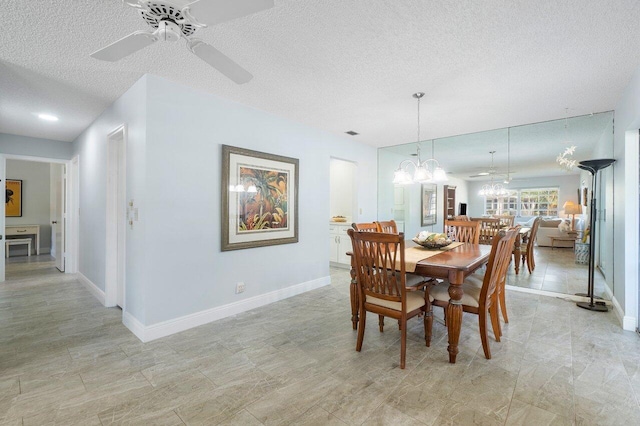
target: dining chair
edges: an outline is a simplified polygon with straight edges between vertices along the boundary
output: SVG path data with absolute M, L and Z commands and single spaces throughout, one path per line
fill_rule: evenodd
M 481 225 L 480 230 L 479 244 L 490 245 L 492 244 L 493 238 L 494 236 L 498 235 L 501 228 L 500 219 L 494 218 L 480 218 L 479 221 Z
M 464 242 L 476 244 L 479 244 L 480 231 L 481 223 L 477 221 L 471 221 L 445 220 L 445 233 L 450 240 L 458 242 Z
M 393 219 L 388 221 L 379 221 L 373 222 L 376 224 L 377 228 L 377 232 L 382 232 L 387 233 L 398 234 L 398 231 L 396 223 Z
M 357 231 L 366 232 L 378 232 L 377 230 L 377 226 L 375 222 L 370 222 L 372 223 L 352 223 L 352 228 Z
M 491 360 L 491 354 L 488 340 L 487 325 L 487 317 L 490 317 L 493 331 L 496 341 L 500 342 L 501 333 L 498 312 L 498 290 L 501 280 L 506 277 L 507 269 L 511 259 L 511 255 L 518 230 L 510 229 L 502 235 L 498 234 L 494 236 L 488 263 L 481 286 L 477 286 L 473 276 L 467 277 L 462 285 L 463 295 L 461 300 L 463 311 L 479 315 L 479 330 L 485 357 Z M 448 285 L 437 284 L 428 288 L 429 304 L 439 306 L 446 310 L 450 299 Z M 426 312 L 431 311 L 431 306 L 426 306 Z M 427 330 L 426 335 L 431 337 L 431 330 Z
M 465 215 L 457 215 L 459 216 L 454 216 L 453 220 L 458 221 L 471 221 L 471 218 L 469 216 Z
M 356 350 L 360 353 L 363 343 L 366 321 L 366 313 L 369 312 L 398 320 L 400 325 L 401 340 L 400 357 L 400 368 L 405 369 L 407 329 L 407 320 L 424 313 L 425 342 L 428 347 L 431 339 L 427 334 L 431 330 L 432 314 L 426 311 L 427 301 L 426 293 L 423 288 L 407 287 L 406 282 L 405 249 L 404 234 L 361 232 L 349 229 L 347 234 L 351 236 L 359 294 L 359 320 Z
M 534 249 L 534 245 L 541 218 L 537 217 L 533 223 L 526 242 L 522 243 L 520 247 L 520 253 L 522 258 L 523 266 L 525 262 L 530 275 L 535 268 Z M 515 262 L 519 262 L 521 260 L 513 258 Z M 515 255 L 515 249 L 514 251 L 514 257 Z
M 500 225 L 503 227 L 513 227 L 515 219 L 515 215 L 502 215 L 494 217 L 497 218 L 500 220 Z

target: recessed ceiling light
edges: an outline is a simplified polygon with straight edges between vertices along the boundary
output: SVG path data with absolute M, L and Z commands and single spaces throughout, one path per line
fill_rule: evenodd
M 38 117 L 43 120 L 50 121 L 54 122 L 60 120 L 56 116 L 49 114 L 40 113 L 39 115 L 38 113 Z
M 360 134 L 356 132 L 351 130 L 352 131 L 346 131 L 345 133 L 350 135 L 353 136 Z

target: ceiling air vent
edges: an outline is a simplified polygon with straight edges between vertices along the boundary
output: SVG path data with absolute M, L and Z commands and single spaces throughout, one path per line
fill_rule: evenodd
M 356 132 L 351 130 L 352 131 L 346 131 L 345 133 L 352 136 L 358 135 L 360 134 Z

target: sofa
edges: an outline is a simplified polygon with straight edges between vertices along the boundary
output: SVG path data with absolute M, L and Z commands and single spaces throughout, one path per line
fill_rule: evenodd
M 547 247 L 551 247 L 551 237 L 568 237 L 571 225 L 569 219 L 555 218 L 543 218 L 540 223 L 537 233 L 536 242 L 538 246 Z M 556 241 L 553 247 L 574 247 L 573 242 L 569 241 Z M 532 226 L 534 218 L 531 218 L 527 222 L 519 221 L 517 222 L 523 226 Z

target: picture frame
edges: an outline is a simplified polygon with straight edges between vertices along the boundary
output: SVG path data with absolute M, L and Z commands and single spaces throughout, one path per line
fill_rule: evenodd
M 5 179 L 5 217 L 22 217 L 23 214 L 22 209 L 22 202 L 23 198 L 22 189 L 22 180 L 10 179 Z
M 436 224 L 437 218 L 437 184 L 421 184 L 421 226 L 428 226 Z
M 583 194 L 582 203 L 584 207 L 588 206 L 588 189 L 589 188 L 585 187 L 583 189 Z
M 226 251 L 293 243 L 298 243 L 298 198 L 299 164 L 298 159 L 226 145 L 222 145 L 222 168 L 221 191 L 222 223 L 221 250 Z

